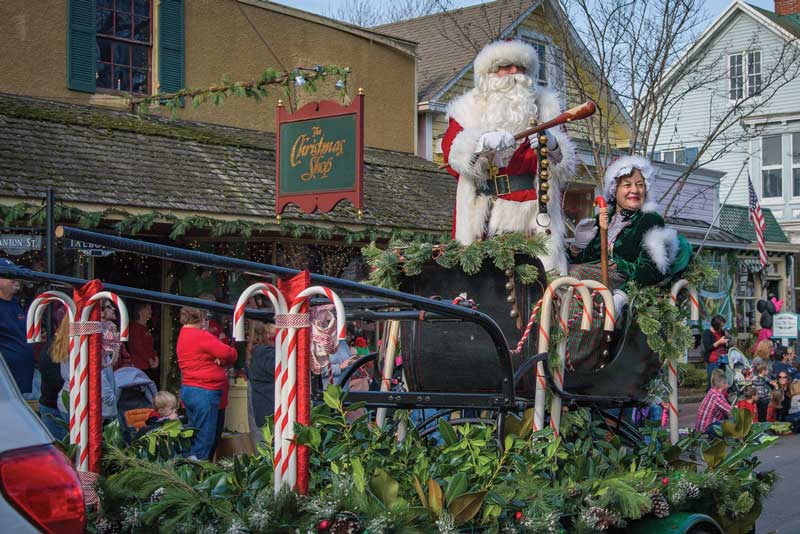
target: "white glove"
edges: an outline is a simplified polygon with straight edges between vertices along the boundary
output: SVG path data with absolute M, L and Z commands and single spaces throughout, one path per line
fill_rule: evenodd
M 580 221 L 576 226 L 574 231 L 575 237 L 572 245 L 576 250 L 580 251 L 586 248 L 587 245 L 593 240 L 597 233 L 598 229 L 593 218 L 587 218 Z
M 613 297 L 615 312 L 615 320 L 618 320 L 620 318 L 623 307 L 627 304 L 628 298 L 626 293 L 618 289 L 613 291 Z
M 532 135 L 528 137 L 532 148 L 538 148 L 539 144 L 538 138 L 543 134 L 547 136 L 547 147 L 550 152 L 555 151 L 559 146 L 556 138 L 548 129 L 543 131 Z
M 478 141 L 475 151 L 477 154 L 485 151 L 493 151 L 500 152 L 516 148 L 517 142 L 514 137 L 510 132 L 502 130 L 498 130 L 496 131 L 489 131 L 482 134 Z

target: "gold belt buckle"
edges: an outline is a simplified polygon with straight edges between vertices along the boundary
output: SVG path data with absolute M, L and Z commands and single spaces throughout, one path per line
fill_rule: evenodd
M 508 174 L 501 174 L 493 177 L 494 181 L 494 184 L 497 196 L 498 196 L 510 193 L 511 191 L 510 179 Z M 501 191 L 501 186 L 504 180 L 505 184 L 505 191 Z

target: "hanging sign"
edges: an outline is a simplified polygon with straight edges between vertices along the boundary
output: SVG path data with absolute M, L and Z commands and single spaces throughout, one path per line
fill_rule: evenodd
M 18 256 L 31 251 L 42 249 L 42 236 L 38 235 L 27 235 L 5 234 L 0 236 L 0 249 L 12 256 Z
M 63 240 L 63 246 L 64 250 L 75 250 L 87 256 L 100 257 L 106 257 L 114 253 L 114 251 L 96 244 L 77 240 L 68 238 Z
M 793 313 L 780 313 L 773 316 L 773 338 L 783 338 L 796 339 L 798 336 L 798 315 Z
M 361 212 L 363 200 L 363 118 L 364 96 L 360 93 L 351 105 L 345 107 L 331 101 L 324 101 L 307 104 L 293 114 L 288 113 L 282 105 L 277 107 L 276 196 L 275 203 L 276 215 L 281 214 L 288 203 L 293 203 L 307 214 L 316 211 L 329 212 L 342 200 L 349 200 Z

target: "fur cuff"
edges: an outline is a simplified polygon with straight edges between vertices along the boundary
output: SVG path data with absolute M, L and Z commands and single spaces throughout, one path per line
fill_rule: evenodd
M 643 244 L 645 249 L 661 274 L 666 274 L 676 257 L 679 249 L 679 244 L 677 231 L 671 228 L 659 227 L 654 227 L 646 232 L 643 237 Z
M 448 164 L 463 177 L 468 177 L 474 179 L 486 179 L 483 175 L 481 162 L 475 159 L 475 150 L 479 139 L 483 132 L 481 130 L 468 128 L 461 131 L 455 138 L 452 143 L 448 157 Z

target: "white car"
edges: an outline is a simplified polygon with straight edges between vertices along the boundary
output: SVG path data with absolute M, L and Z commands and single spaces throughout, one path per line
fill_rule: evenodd
M 83 533 L 86 525 L 86 516 L 83 495 L 77 473 L 68 459 L 54 443 L 54 439 L 41 421 L 23 399 L 9 371 L 4 359 L 0 357 L 0 426 L 3 430 L 0 440 L 0 532 L 19 533 Z

